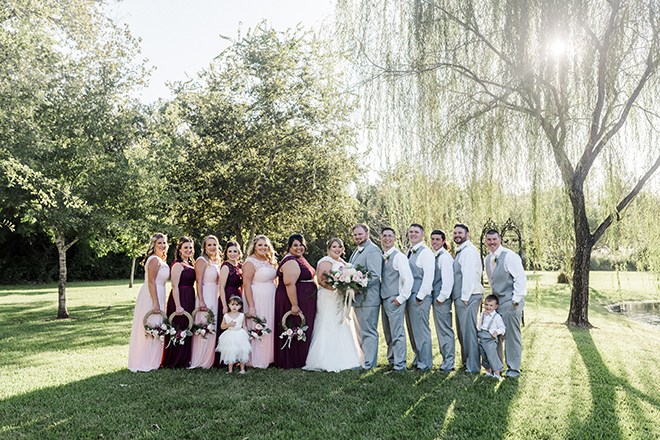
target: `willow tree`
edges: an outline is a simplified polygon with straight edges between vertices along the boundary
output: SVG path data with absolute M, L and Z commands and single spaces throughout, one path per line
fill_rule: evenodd
M 627 207 L 660 165 L 656 126 L 659 121 L 660 4 L 651 0 L 609 1 L 557 0 L 417 0 L 411 1 L 345 0 L 338 4 L 338 20 L 341 34 L 365 80 L 366 106 L 371 114 L 395 123 L 399 130 L 393 136 L 423 157 L 430 154 L 453 166 L 454 177 L 459 180 L 486 175 L 533 189 L 559 181 L 572 207 L 574 242 L 572 299 L 567 324 L 589 327 L 588 313 L 590 256 L 593 247 L 613 223 L 621 220 Z M 587 213 L 595 203 L 605 203 L 606 214 L 591 225 Z M 605 166 L 603 157 L 624 157 L 628 159 L 615 168 Z M 615 175 L 625 185 L 605 185 Z M 595 197 L 607 190 L 608 197 Z

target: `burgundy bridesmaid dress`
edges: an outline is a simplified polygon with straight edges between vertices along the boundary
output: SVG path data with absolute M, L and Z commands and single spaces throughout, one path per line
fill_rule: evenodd
M 317 287 L 314 281 L 315 270 L 304 257 L 298 258 L 292 255 L 288 255 L 281 261 L 277 271 L 279 280 L 275 298 L 275 321 L 274 325 L 275 341 L 275 366 L 284 369 L 301 368 L 305 365 L 311 341 L 316 312 L 317 296 Z M 300 265 L 300 275 L 296 284 L 298 306 L 305 317 L 308 328 L 306 332 L 306 341 L 299 341 L 294 338 L 290 347 L 282 349 L 285 339 L 278 338 L 282 331 L 281 320 L 285 313 L 291 310 L 291 304 L 287 295 L 281 268 L 283 264 L 293 259 Z M 287 319 L 288 328 L 299 325 L 301 318 L 291 315 Z
M 232 296 L 238 296 L 242 298 L 242 286 L 243 282 L 242 267 L 242 263 L 238 262 L 236 267 L 228 261 L 224 261 L 221 266 L 226 266 L 229 271 L 228 277 L 225 286 L 226 302 L 229 303 L 229 298 Z M 218 298 L 217 330 L 216 332 L 218 337 L 225 331 L 220 328 L 223 316 L 223 307 L 220 295 Z M 214 366 L 219 367 L 223 364 L 220 360 L 220 353 L 216 351 L 215 355 Z M 247 313 L 247 306 L 244 302 L 244 312 Z
M 179 294 L 181 307 L 191 315 L 194 310 L 196 297 L 195 292 L 194 285 L 196 277 L 194 267 L 186 262 L 176 260 L 171 264 L 180 263 L 184 267 L 179 280 Z M 192 351 L 192 337 L 187 339 L 183 345 L 176 345 L 170 344 L 165 349 L 160 367 L 167 368 L 187 368 L 190 366 Z M 174 316 L 172 324 L 181 329 L 187 328 L 188 324 L 188 320 L 186 316 Z M 170 293 L 167 305 L 167 313 L 168 317 L 176 311 L 173 295 Z

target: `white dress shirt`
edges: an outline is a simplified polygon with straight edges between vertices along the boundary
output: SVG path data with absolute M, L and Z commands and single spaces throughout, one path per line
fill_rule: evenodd
M 394 252 L 397 249 L 394 246 L 383 254 L 383 259 L 393 258 L 392 263 L 393 269 L 399 273 L 399 294 L 396 298 L 396 300 L 400 305 L 405 303 L 411 295 L 411 291 L 413 284 L 413 275 L 406 257 L 402 252 Z M 390 257 L 393 253 L 394 253 L 394 257 Z
M 461 266 L 462 276 L 462 281 L 461 300 L 467 302 L 472 294 L 484 294 L 484 289 L 480 281 L 483 269 L 479 252 L 471 242 L 468 240 L 457 248 L 457 253 L 456 258 Z
M 504 270 L 512 276 L 513 280 L 513 294 L 512 301 L 518 304 L 527 293 L 526 285 L 527 281 L 521 258 L 517 253 L 505 248 L 500 245 L 495 251 L 489 254 L 486 258 L 485 264 L 490 264 L 492 266 L 493 256 L 499 257 L 503 250 L 509 251 L 506 258 L 503 262 Z M 491 280 L 489 276 L 489 282 L 492 286 Z
M 416 265 L 423 270 L 423 274 L 422 283 L 419 290 L 416 294 L 417 300 L 421 301 L 432 292 L 435 269 L 435 260 L 433 251 L 422 242 L 419 242 L 408 250 L 419 254 L 416 260 Z
M 447 250 L 443 247 L 433 254 L 437 257 L 436 262 L 438 268 L 441 271 L 442 281 L 441 291 L 436 299 L 437 302 L 443 303 L 450 298 L 454 281 L 453 259 Z
M 498 335 L 502 335 L 506 333 L 506 328 L 501 315 L 494 310 L 490 315 L 484 310 L 481 315 L 480 323 L 478 327 L 479 330 L 488 330 L 492 336 L 495 331 Z

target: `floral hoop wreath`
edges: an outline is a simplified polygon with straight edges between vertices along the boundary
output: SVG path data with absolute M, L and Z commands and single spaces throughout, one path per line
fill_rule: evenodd
M 188 325 L 186 329 L 185 330 L 189 332 L 193 325 L 193 318 L 191 314 L 185 311 L 183 311 L 182 315 L 186 317 L 188 320 Z M 173 323 L 173 319 L 177 316 L 175 311 L 169 316 L 169 321 Z
M 284 331 L 288 330 L 289 328 L 286 324 L 286 319 L 293 314 L 290 310 L 283 315 L 281 323 Z M 304 327 L 306 323 L 306 319 L 303 313 L 299 311 L 298 315 L 301 319 L 300 327 Z
M 287 338 L 283 345 L 281 349 L 283 349 L 286 347 L 290 348 L 292 340 L 295 337 L 297 341 L 306 341 L 306 336 L 305 331 L 309 328 L 306 325 L 306 319 L 303 313 L 299 311 L 298 315 L 301 320 L 301 322 L 298 327 L 289 328 L 286 324 L 286 319 L 293 313 L 289 310 L 282 318 L 281 323 L 283 331 L 279 337 L 281 339 Z
M 260 318 L 259 316 L 251 315 L 245 315 L 247 319 L 251 319 L 254 323 L 254 328 L 250 328 L 248 332 L 250 339 L 255 339 L 260 340 L 266 335 L 272 333 L 272 330 L 267 326 L 267 322 L 266 318 Z
M 168 319 L 166 314 L 161 309 L 157 312 L 151 310 L 146 313 L 143 319 L 143 326 L 145 331 L 145 335 L 147 338 L 151 336 L 153 339 L 157 339 L 164 343 L 165 338 L 169 336 L 173 327 L 171 325 Z M 148 318 L 153 315 L 161 315 L 163 318 L 163 323 L 152 326 L 148 324 Z
M 211 322 L 210 323 L 214 322 L 215 318 L 215 314 L 214 313 L 211 309 L 207 308 L 206 310 L 202 310 L 199 308 L 195 308 L 191 314 L 192 317 L 195 318 L 197 313 L 202 312 L 206 312 L 207 314 L 207 322 Z
M 200 323 L 192 325 L 192 330 L 195 335 L 200 335 L 204 339 L 206 339 L 207 335 L 216 333 L 215 328 L 215 316 L 214 312 L 210 309 L 202 310 L 200 308 L 196 308 L 192 313 L 193 321 L 198 312 L 204 312 L 207 314 L 207 318 L 205 322 Z
M 148 326 L 148 318 L 152 315 L 157 314 L 161 315 L 164 319 L 164 321 L 168 323 L 169 321 L 167 316 L 165 312 L 161 310 L 157 311 L 159 312 L 154 312 L 154 310 L 153 309 L 148 312 L 145 315 L 143 319 L 143 325 L 145 329 L 146 330 Z

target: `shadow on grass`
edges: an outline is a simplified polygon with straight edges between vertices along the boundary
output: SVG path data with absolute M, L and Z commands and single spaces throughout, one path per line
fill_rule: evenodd
M 516 380 L 501 382 L 461 372 L 445 373 L 441 371 L 396 373 L 381 368 L 370 371 L 347 371 L 339 373 L 321 373 L 298 370 L 249 370 L 247 375 L 226 374 L 224 370 L 162 370 L 135 374 L 124 370 L 8 398 L 0 402 L 0 438 L 70 438 L 129 438 L 145 439 L 286 438 L 359 438 L 372 439 L 409 437 L 420 438 L 500 439 L 506 436 L 506 410 L 518 387 Z
M 622 433 L 618 422 L 625 417 L 635 426 L 635 437 L 640 438 L 647 437 L 649 433 L 645 426 L 650 426 L 657 422 L 648 417 L 644 405 L 650 405 L 660 410 L 660 400 L 641 391 L 631 385 L 628 381 L 613 374 L 607 367 L 594 342 L 590 330 L 568 327 L 572 337 L 576 343 L 577 349 L 587 370 L 592 400 L 590 414 L 584 419 L 572 418 L 568 438 L 629 438 L 631 433 Z M 625 408 L 626 414 L 621 414 L 621 408 Z
M 64 350 L 70 351 L 80 348 L 87 349 L 97 347 L 122 346 L 126 345 L 130 332 L 130 321 L 127 322 L 127 317 L 132 317 L 134 306 L 130 304 L 115 305 L 110 307 L 88 306 L 72 309 L 72 319 L 59 320 L 44 313 L 52 309 L 52 301 L 32 301 L 24 307 L 18 306 L 3 307 L 0 323 L 4 331 L 0 332 L 0 342 L 2 346 L 1 365 L 20 365 L 24 367 L 32 366 L 34 362 L 48 362 L 42 355 L 55 351 Z M 28 346 L 29 350 L 24 349 Z

